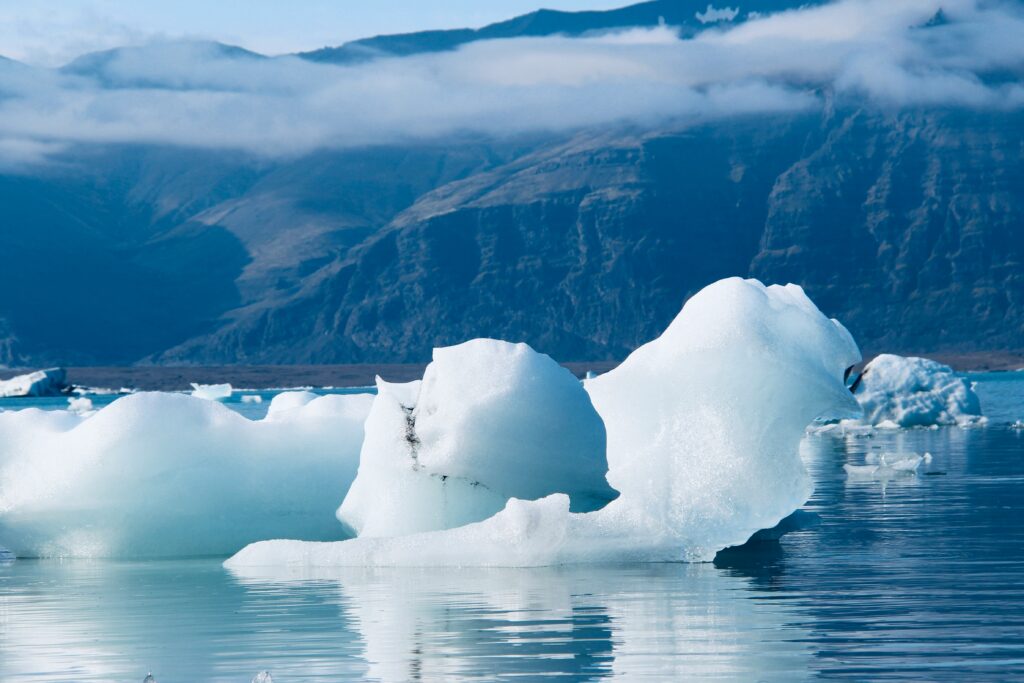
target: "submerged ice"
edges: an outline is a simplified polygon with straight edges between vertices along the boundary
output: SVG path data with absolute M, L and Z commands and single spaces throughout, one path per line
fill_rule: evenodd
M 621 496 L 596 512 L 574 513 L 568 484 L 540 500 L 522 500 L 508 488 L 499 492 L 511 496 L 496 515 L 467 525 L 402 535 L 411 526 L 381 524 L 381 533 L 338 543 L 266 542 L 251 545 L 229 561 L 227 566 L 436 565 L 518 566 L 627 560 L 658 561 L 710 559 L 718 549 L 742 543 L 759 530 L 772 527 L 806 501 L 812 487 L 797 450 L 807 424 L 819 416 L 847 417 L 861 414 L 844 381 L 844 372 L 861 358 L 847 330 L 821 313 L 798 286 L 765 286 L 756 281 L 734 278 L 714 283 L 693 297 L 662 336 L 637 350 L 617 369 L 585 384 L 607 432 L 607 481 Z M 360 466 L 377 467 L 384 453 L 402 453 L 401 438 L 417 449 L 421 441 L 420 422 L 429 374 L 422 385 L 383 386 L 369 421 Z M 484 472 L 496 470 L 528 485 L 528 469 L 518 467 L 516 442 L 529 443 L 532 436 L 517 425 L 526 400 L 513 394 L 481 424 L 470 423 L 474 434 L 483 426 L 511 435 L 512 448 L 481 451 Z M 375 498 L 385 501 L 384 509 L 395 509 L 388 479 L 380 476 L 352 488 L 341 515 L 359 528 L 358 515 L 348 516 L 345 507 L 366 512 Z M 478 461 L 461 448 L 463 432 L 438 422 L 444 449 L 436 461 L 447 464 Z M 556 423 L 578 424 L 582 402 L 567 390 L 564 398 L 544 403 L 544 409 Z M 452 416 L 472 415 L 473 394 L 446 391 L 443 408 Z M 437 510 L 453 502 L 435 495 L 413 502 L 419 514 L 434 515 L 433 527 L 448 523 Z M 472 346 L 450 350 L 450 367 L 472 366 L 462 355 Z M 597 462 L 571 438 L 568 448 L 590 466 Z M 572 485 L 578 487 L 586 470 L 581 470 Z M 477 517 L 485 508 L 472 502 Z
M 363 426 L 373 396 L 277 397 L 267 420 L 251 421 L 221 404 L 180 394 L 141 393 L 124 397 L 94 413 L 29 409 L 0 413 L 0 543 L 19 556 L 152 557 L 227 555 L 254 540 L 277 537 L 299 537 L 311 540 L 332 540 L 346 537 L 333 515 L 339 498 L 355 476 Z
M 865 367 L 855 393 L 857 400 L 864 410 L 864 421 L 868 424 L 886 428 L 902 428 L 938 425 L 968 425 L 983 422 L 980 401 L 970 381 L 957 375 L 950 367 L 929 359 L 884 354 L 878 356 Z
M 364 537 L 391 536 L 455 527 L 485 519 L 501 510 L 510 498 L 533 500 L 558 492 L 567 494 L 575 511 L 597 510 L 617 495 L 604 478 L 607 470 L 605 426 L 579 381 L 568 370 L 526 345 L 479 338 L 457 346 L 436 349 L 422 381 L 399 385 L 378 381 L 378 394 L 369 416 L 357 476 L 337 514 L 339 519 Z

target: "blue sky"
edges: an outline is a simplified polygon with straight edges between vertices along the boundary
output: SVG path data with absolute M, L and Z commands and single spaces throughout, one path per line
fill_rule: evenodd
M 433 3 L 420 0 L 203 0 L 32 0 L 0 0 L 0 54 L 27 62 L 42 65 L 59 65 L 87 51 L 163 38 L 203 38 L 237 44 L 267 54 L 313 49 L 375 34 L 411 31 L 432 28 L 478 26 L 543 7 L 562 9 L 604 9 L 630 4 L 630 0 L 445 0 Z

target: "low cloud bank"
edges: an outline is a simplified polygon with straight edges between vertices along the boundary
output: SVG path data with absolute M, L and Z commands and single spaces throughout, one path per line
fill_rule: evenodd
M 86 57 L 64 70 L 41 69 L 0 60 L 0 166 L 42 161 L 77 143 L 146 143 L 242 150 L 267 156 L 298 155 L 317 149 L 407 142 L 460 133 L 496 135 L 568 130 L 624 122 L 650 126 L 666 121 L 703 121 L 744 114 L 801 111 L 820 106 L 824 93 L 884 107 L 942 106 L 1012 109 L 1024 106 L 1024 12 L 1018 4 L 975 0 L 843 0 L 826 6 L 789 11 L 738 24 L 719 24 L 687 40 L 668 27 L 573 39 L 560 37 L 477 42 L 454 52 L 385 59 L 352 67 L 318 64 L 291 57 L 270 59 L 209 43 L 159 43 Z

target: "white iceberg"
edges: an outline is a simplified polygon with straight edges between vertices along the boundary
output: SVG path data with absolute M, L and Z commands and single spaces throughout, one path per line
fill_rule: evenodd
M 274 396 L 268 408 L 267 415 L 267 420 L 274 420 L 283 418 L 295 410 L 302 408 L 318 398 L 318 395 L 309 391 L 286 391 Z
M 65 370 L 61 368 L 51 368 L 22 375 L 6 380 L 0 380 L 0 398 L 23 397 L 34 397 L 57 396 L 63 393 L 68 389 Z
M 68 397 L 68 410 L 75 413 L 82 414 L 90 413 L 94 410 L 94 406 L 92 400 L 86 397 Z
M 924 456 L 913 454 L 896 454 L 886 453 L 878 454 L 870 453 L 866 456 L 864 465 L 858 465 L 844 464 L 844 470 L 850 478 L 887 478 L 901 474 L 915 474 L 922 463 L 929 463 L 933 460 L 931 454 L 926 452 Z
M 597 512 L 571 513 L 569 497 L 560 493 L 535 501 L 509 500 L 501 512 L 483 521 L 452 529 L 383 538 L 360 538 L 338 543 L 264 542 L 249 546 L 226 563 L 227 567 L 367 565 L 470 566 L 518 566 L 617 561 L 710 560 L 720 548 L 741 544 L 759 530 L 773 527 L 805 502 L 812 488 L 798 452 L 806 426 L 815 418 L 859 416 L 859 408 L 844 384 L 844 372 L 861 358 L 846 328 L 822 315 L 798 286 L 766 287 L 757 281 L 732 278 L 709 286 L 689 300 L 666 333 L 636 351 L 618 368 L 585 385 L 607 427 L 609 482 L 622 495 Z
M 865 367 L 855 391 L 855 397 L 864 410 L 864 421 L 868 424 L 890 429 L 944 425 L 968 425 L 984 423 L 980 401 L 970 381 L 957 375 L 950 367 L 928 359 L 884 354 L 878 356 Z
M 579 381 L 566 369 L 526 345 L 480 338 L 454 347 L 436 349 L 422 381 L 399 385 L 378 381 L 378 395 L 368 419 L 358 474 L 338 512 L 338 518 L 361 536 L 393 536 L 455 527 L 485 519 L 503 509 L 510 498 L 534 500 L 559 492 L 568 494 L 573 511 L 589 511 L 602 507 L 618 495 L 607 483 L 606 438 L 604 425 Z
M 373 399 L 372 395 L 325 396 L 272 419 L 252 421 L 220 404 L 178 394 L 142 393 L 121 398 L 89 416 L 66 411 L 21 410 L 0 414 L 0 544 L 22 557 L 165 557 L 227 555 L 250 542 L 271 537 L 299 537 L 311 540 L 332 540 L 346 537 L 333 515 L 339 498 L 355 476 L 364 421 Z
M 215 384 L 209 385 L 190 383 L 194 390 L 190 393 L 194 397 L 210 401 L 220 401 L 231 397 L 233 393 L 233 388 L 231 384 Z

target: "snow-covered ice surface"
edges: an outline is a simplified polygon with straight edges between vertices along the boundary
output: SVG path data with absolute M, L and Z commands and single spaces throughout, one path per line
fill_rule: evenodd
M 617 495 L 604 478 L 607 470 L 605 427 L 580 382 L 565 368 L 526 345 L 479 338 L 457 346 L 436 349 L 422 381 L 397 385 L 378 380 L 378 394 L 368 419 L 358 475 L 338 511 L 338 518 L 363 537 L 396 536 L 455 527 L 485 519 L 502 510 L 510 498 L 533 500 L 558 492 L 569 494 L 573 511 L 590 511 L 604 506 Z
M 622 494 L 599 512 L 571 513 L 569 497 L 559 493 L 535 501 L 509 500 L 501 512 L 483 521 L 452 529 L 383 538 L 359 538 L 339 543 L 265 542 L 249 546 L 226 563 L 227 567 L 264 566 L 400 565 L 520 566 L 619 561 L 708 560 L 721 548 L 741 544 L 759 530 L 771 528 L 805 502 L 812 487 L 798 452 L 806 426 L 817 417 L 851 417 L 861 412 L 844 384 L 844 371 L 861 359 L 855 343 L 843 326 L 825 317 L 796 285 L 766 287 L 756 281 L 733 278 L 713 284 L 693 297 L 662 336 L 637 350 L 618 369 L 587 382 L 586 389 L 607 426 L 609 483 Z
M 246 418 L 223 405 L 181 394 L 141 393 L 123 397 L 91 414 L 33 409 L 0 413 L 0 543 L 19 556 L 100 557 L 173 557 L 228 554 L 255 540 L 282 536 L 329 541 L 346 537 L 333 515 L 338 501 L 355 476 L 363 424 L 373 399 L 370 395 L 324 396 L 257 422 Z
M 855 394 L 864 411 L 864 423 L 890 429 L 941 425 L 957 425 L 966 426 L 984 423 L 980 401 L 969 380 L 959 376 L 949 367 L 929 359 L 882 354 L 867 364 Z

